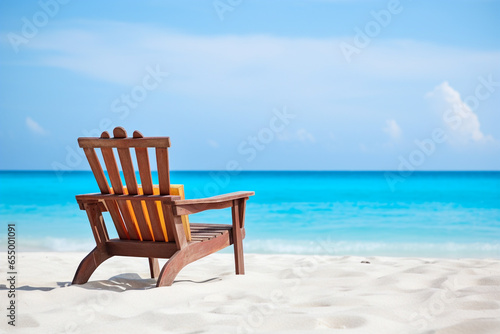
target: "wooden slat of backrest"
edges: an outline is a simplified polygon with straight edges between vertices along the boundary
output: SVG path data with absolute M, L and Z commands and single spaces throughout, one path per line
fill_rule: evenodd
M 101 150 L 111 183 L 115 194 L 123 194 L 123 187 L 118 168 L 112 148 L 102 148 Z M 131 238 L 135 240 L 140 239 L 140 235 L 137 228 L 129 208 L 130 204 L 125 201 L 118 201 L 116 204 L 119 208 L 123 216 L 124 223 L 127 229 L 128 235 L 127 239 Z M 121 239 L 125 239 L 122 236 L 125 231 L 121 231 L 121 226 L 117 226 L 117 231 Z M 114 217 L 112 217 L 115 222 L 115 226 L 121 224 L 117 224 Z
M 149 162 L 149 158 L 147 148 L 135 148 L 137 160 L 138 165 L 142 188 L 145 195 L 153 195 L 153 186 L 150 167 Z
M 160 195 L 170 195 L 170 187 L 169 170 L 168 157 L 168 153 L 166 148 L 156 148 L 157 167 L 159 183 Z
M 117 148 L 118 153 L 128 191 L 129 195 L 138 195 L 138 187 L 134 169 L 129 148 Z M 150 241 L 154 240 L 153 237 L 152 232 L 146 218 L 141 203 L 133 200 L 131 203 L 135 215 L 142 239 L 143 240 Z M 114 128 L 114 134 L 115 138 L 126 138 L 126 133 L 123 128 Z
M 108 174 L 113 190 L 114 194 L 123 194 L 123 185 L 121 179 L 120 174 L 112 148 L 103 148 L 101 149 L 104 160 Z
M 124 138 L 115 136 L 115 138 L 104 141 L 100 140 L 100 138 L 78 138 L 79 146 L 82 148 L 100 148 L 104 147 L 117 148 L 144 147 L 155 147 L 166 148 L 170 147 L 170 141 L 169 137 L 151 137 L 135 139 L 131 138 Z M 123 128 L 118 128 L 124 131 Z
M 150 166 L 149 161 L 149 157 L 147 148 L 135 148 L 137 160 L 141 182 L 143 194 L 146 195 L 154 195 L 153 185 Z M 148 201 L 145 204 L 148 213 L 149 221 L 152 229 L 153 235 L 155 241 L 165 241 L 166 237 L 164 234 L 160 217 L 157 205 L 154 202 Z M 143 137 L 141 133 L 136 130 L 133 135 L 134 138 L 141 138 Z
M 101 192 L 101 193 L 106 194 L 110 194 L 110 189 L 103 170 L 96 153 L 94 148 L 83 148 L 92 170 Z M 120 214 L 115 204 L 113 204 L 113 201 L 105 201 L 111 216 L 115 225 L 120 238 L 126 239 L 130 238 L 128 234 L 124 229 L 123 222 Z
M 101 193 L 105 194 L 109 194 L 110 192 L 109 186 L 98 158 L 94 148 L 84 148 L 84 151 L 87 158 L 92 171 L 98 184 Z
M 135 149 L 138 165 L 141 182 L 142 188 L 145 195 L 153 195 L 153 184 L 152 180 L 148 153 L 147 148 L 137 147 Z M 138 131 L 134 131 L 133 138 L 143 138 L 143 135 Z
M 160 195 L 170 195 L 170 181 L 169 174 L 168 153 L 166 148 L 158 148 L 157 146 L 156 151 L 157 167 L 159 186 L 159 191 Z M 173 216 L 165 212 L 165 206 L 162 205 L 162 208 L 168 240 L 171 242 L 175 241 L 174 237 L 176 233 L 174 226 Z
M 113 221 L 119 237 L 120 239 L 125 240 L 130 239 L 131 237 L 128 230 L 126 228 L 124 222 L 120 213 L 119 207 L 117 201 L 110 200 L 106 200 L 105 202 L 111 217 Z

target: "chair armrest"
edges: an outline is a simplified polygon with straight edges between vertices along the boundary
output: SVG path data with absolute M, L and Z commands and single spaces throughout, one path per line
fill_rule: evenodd
M 127 195 L 107 194 L 95 193 L 91 194 L 77 195 L 76 199 L 80 206 L 80 209 L 85 210 L 84 203 L 99 202 L 105 204 L 105 200 L 119 200 L 142 201 L 160 201 L 164 204 L 168 204 L 173 205 L 175 215 L 182 215 L 191 214 L 211 209 L 220 209 L 233 206 L 233 200 L 247 199 L 255 194 L 253 191 L 241 191 L 200 199 L 195 199 L 181 200 L 181 196 L 167 195 Z
M 199 204 L 203 204 L 218 203 L 227 201 L 231 200 L 248 198 L 256 193 L 252 191 L 239 191 L 235 192 L 206 198 L 198 199 L 176 200 L 173 201 L 175 205 Z
M 229 207 L 233 206 L 233 201 L 236 200 L 247 199 L 255 194 L 253 191 L 238 191 L 240 192 L 235 192 L 201 199 L 175 200 L 172 201 L 174 205 L 174 213 L 177 215 L 182 215 L 191 214 L 211 209 L 220 209 Z
M 76 199 L 79 204 L 81 209 L 84 210 L 84 204 L 92 202 L 101 202 L 105 203 L 105 201 L 110 200 L 119 200 L 142 201 L 158 201 L 170 203 L 176 200 L 180 199 L 180 196 L 166 195 L 126 195 L 108 194 L 95 193 L 91 194 L 76 195 Z

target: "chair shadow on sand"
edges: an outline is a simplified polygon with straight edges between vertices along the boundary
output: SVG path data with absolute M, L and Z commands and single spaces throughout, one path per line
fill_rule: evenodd
M 26 286 L 16 287 L 16 290 L 21 291 L 51 291 L 55 289 L 64 288 L 71 286 L 91 290 L 103 290 L 121 292 L 131 290 L 148 290 L 156 287 L 156 279 L 150 278 L 143 278 L 135 273 L 126 273 L 117 275 L 105 280 L 92 281 L 81 285 L 72 285 L 71 282 L 57 282 L 58 287 L 44 287 Z M 188 280 L 175 280 L 173 284 L 184 282 L 194 283 L 199 284 L 222 280 L 218 277 L 214 277 L 212 278 L 200 281 Z M 0 290 L 8 290 L 7 286 L 4 284 L 0 284 Z
M 82 285 L 74 285 L 72 286 L 93 290 L 104 290 L 120 292 L 131 290 L 148 290 L 156 287 L 157 281 L 153 278 L 142 278 L 136 273 L 126 273 L 114 276 L 106 280 L 91 281 Z M 173 284 L 184 282 L 195 283 L 199 284 L 202 283 L 206 283 L 214 281 L 220 281 L 219 276 L 202 281 L 186 280 L 175 280 Z

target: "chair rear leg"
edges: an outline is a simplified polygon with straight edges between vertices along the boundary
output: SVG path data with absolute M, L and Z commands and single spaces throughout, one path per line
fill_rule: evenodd
M 111 257 L 111 255 L 104 251 L 100 250 L 96 247 L 82 260 L 77 270 L 73 279 L 72 284 L 83 284 L 87 282 L 92 274 L 100 264 Z
M 158 259 L 156 258 L 148 258 L 149 263 L 150 271 L 151 278 L 156 278 L 158 277 L 160 272 Z

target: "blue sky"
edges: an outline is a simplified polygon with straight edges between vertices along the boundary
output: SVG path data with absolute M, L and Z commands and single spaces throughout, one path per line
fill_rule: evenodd
M 75 140 L 78 136 L 95 135 L 119 124 L 130 132 L 138 128 L 145 136 L 171 136 L 171 168 L 175 170 L 223 170 L 233 163 L 246 170 L 500 170 L 500 1 L 263 1 L 70 1 L 66 0 L 10 1 L 0 3 L 0 154 L 0 169 L 75 170 L 89 169 Z

